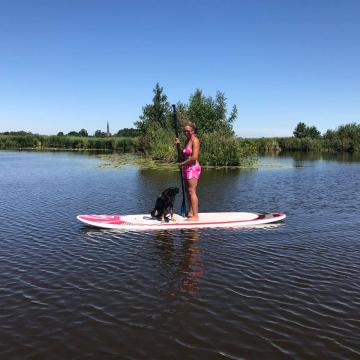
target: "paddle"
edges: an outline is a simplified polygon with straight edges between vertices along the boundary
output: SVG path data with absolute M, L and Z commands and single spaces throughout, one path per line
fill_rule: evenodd
M 184 181 L 182 173 L 182 169 L 180 167 L 180 173 L 182 189 L 183 198 L 181 208 L 181 216 L 185 217 L 187 213 L 186 207 L 185 196 L 185 190 Z M 174 105 L 172 105 L 173 109 L 173 122 L 175 133 L 177 138 L 179 138 L 178 131 L 177 121 L 176 112 L 176 106 Z M 177 142 L 176 147 L 177 145 L 178 159 L 179 164 L 181 162 L 180 147 L 180 146 Z

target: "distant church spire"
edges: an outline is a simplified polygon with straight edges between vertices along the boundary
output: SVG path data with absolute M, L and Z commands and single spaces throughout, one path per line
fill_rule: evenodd
M 112 135 L 110 133 L 109 127 L 109 123 L 107 120 L 107 136 L 108 136 Z

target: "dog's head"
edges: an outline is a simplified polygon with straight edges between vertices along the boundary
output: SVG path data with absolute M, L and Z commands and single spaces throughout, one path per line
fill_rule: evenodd
M 170 187 L 166 189 L 163 192 L 164 195 L 171 198 L 177 196 L 175 195 L 179 193 L 179 188 L 175 187 Z

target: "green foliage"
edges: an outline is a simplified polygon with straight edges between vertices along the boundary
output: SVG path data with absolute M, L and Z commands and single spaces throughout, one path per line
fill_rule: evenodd
M 247 141 L 255 146 L 259 153 L 264 153 L 286 151 L 301 151 L 305 152 L 314 151 L 326 151 L 324 141 L 321 139 L 312 139 L 308 137 L 303 138 L 289 137 L 281 137 L 277 138 L 257 138 L 245 139 Z
M 163 88 L 157 83 L 153 90 L 154 96 L 152 100 L 152 104 L 145 105 L 142 110 L 143 110 L 143 114 L 139 118 L 139 120 L 135 124 L 140 132 L 141 135 L 146 135 L 148 129 L 154 126 L 159 126 L 165 129 L 170 129 L 171 127 L 170 117 L 171 113 L 171 108 L 166 96 L 163 92 Z
M 142 152 L 146 154 L 151 154 L 156 159 L 165 161 L 167 158 L 171 158 L 171 154 L 165 154 L 165 148 L 174 143 L 174 136 L 170 137 L 171 128 L 171 110 L 170 105 L 167 100 L 167 96 L 163 92 L 163 88 L 157 83 L 153 90 L 154 96 L 152 100 L 152 104 L 145 105 L 143 108 L 143 113 L 135 124 L 140 134 L 139 139 L 139 145 Z
M 82 129 L 78 132 L 74 131 L 71 131 L 65 136 L 85 137 L 89 136 L 88 135 L 88 133 L 86 129 Z M 62 136 L 64 135 L 63 132 L 59 132 L 58 135 L 58 136 Z
M 0 148 L 2 149 L 17 148 L 37 148 L 41 142 L 43 136 L 37 135 L 0 135 Z
M 296 127 L 294 131 L 293 132 L 294 137 L 298 138 L 302 138 L 306 137 L 306 130 L 307 128 L 305 123 L 299 122 Z
M 308 128 L 308 135 L 306 135 L 312 139 L 319 139 L 321 138 L 321 134 L 319 130 L 314 126 Z
M 80 149 L 84 150 L 88 149 L 109 150 L 125 153 L 130 152 L 136 152 L 138 149 L 138 142 L 136 138 L 116 137 L 108 137 L 104 138 L 90 137 L 68 136 L 63 136 L 27 135 L 23 136 L 7 135 L 0 135 L 0 149 L 7 149 L 11 148 L 22 149 Z
M 83 137 L 87 137 L 88 135 L 88 133 L 86 129 L 81 129 L 78 134 L 79 134 L 79 136 Z
M 145 150 L 145 154 L 149 154 L 153 159 L 158 160 L 164 162 L 174 162 L 177 158 L 176 154 L 175 141 L 175 136 L 173 131 L 162 127 L 158 123 L 154 123 L 153 125 L 148 127 L 148 130 L 145 136 L 139 136 L 139 143 L 140 149 Z
M 281 151 L 281 150 L 278 139 L 276 138 L 249 138 L 247 139 L 242 139 L 242 140 L 247 142 L 247 143 L 251 144 L 256 148 L 259 153 L 275 153 Z
M 188 104 L 179 102 L 177 105 L 177 116 L 179 129 L 185 122 L 191 121 L 196 124 L 201 143 L 201 148 L 200 155 L 204 165 L 232 166 L 241 164 L 247 156 L 247 152 L 240 146 L 237 140 L 234 136 L 233 127 L 233 123 L 236 119 L 237 115 L 237 110 L 236 106 L 233 107 L 229 117 L 227 117 L 227 107 L 225 95 L 221 92 L 217 92 L 215 99 L 203 95 L 201 90 L 197 89 L 190 97 Z M 177 160 L 176 148 L 174 143 L 175 137 L 172 120 L 172 113 L 171 108 L 163 89 L 158 83 L 153 90 L 154 95 L 152 103 L 143 107 L 143 112 L 139 119 L 135 124 L 140 134 L 139 139 L 139 146 L 142 152 L 149 155 L 154 159 L 165 162 L 173 162 Z
M 132 128 L 126 128 L 119 130 L 116 134 L 116 136 L 125 137 L 138 137 L 140 135 L 140 131 L 138 129 Z
M 300 151 L 307 152 L 311 151 L 318 152 L 347 152 L 349 153 L 360 152 L 360 124 L 356 123 L 351 123 L 339 126 L 336 130 L 327 130 L 322 138 L 309 136 L 301 137 L 287 137 L 271 138 L 251 139 L 247 139 L 250 143 L 254 144 L 259 152 L 262 153 L 272 151 Z M 299 133 L 303 126 L 298 126 Z M 313 128 L 308 128 L 306 129 L 310 130 Z M 317 130 L 313 133 L 317 134 Z
M 74 131 L 70 131 L 67 135 L 68 136 L 80 136 L 78 132 Z
M 255 160 L 257 156 L 256 148 L 254 145 L 238 139 L 234 137 L 230 137 L 226 134 L 217 133 L 211 132 L 213 133 L 202 134 L 201 140 L 200 163 L 206 166 L 244 166 L 252 164 Z
M 233 124 L 237 116 L 237 108 L 234 106 L 229 117 L 227 119 L 227 109 L 226 98 L 224 93 L 218 91 L 214 100 L 211 96 L 207 97 L 203 95 L 201 90 L 198 89 L 190 96 L 189 103 L 186 110 L 187 110 L 189 120 L 197 125 L 199 135 L 221 131 L 222 134 L 226 136 L 230 136 L 234 134 L 233 129 Z
M 296 127 L 293 133 L 295 138 L 299 138 L 299 139 L 308 137 L 312 139 L 319 139 L 321 136 L 321 134 L 319 130 L 314 126 L 310 127 L 306 126 L 306 124 L 302 122 L 299 122 Z
M 313 151 L 321 151 L 325 150 L 323 144 L 324 146 L 324 142 L 320 139 L 316 139 L 308 137 L 301 138 L 289 137 L 283 137 L 281 138 L 277 138 L 277 140 L 279 144 L 280 149 L 283 151 L 302 151 L 306 152 Z
M 34 135 L 30 132 L 22 131 L 10 131 L 5 132 L 1 132 L 0 135 L 15 135 L 19 136 Z
M 339 126 L 335 131 L 329 129 L 324 135 L 324 139 L 329 149 L 334 152 L 349 152 L 351 153 L 356 152 L 360 152 L 360 124 L 354 123 L 351 123 Z
M 112 140 L 112 144 L 113 150 L 118 152 L 125 153 L 130 153 L 130 152 L 134 153 L 137 149 L 137 140 L 133 138 L 125 137 L 113 137 Z
M 95 137 L 107 137 L 107 133 L 100 130 L 96 130 L 94 134 Z

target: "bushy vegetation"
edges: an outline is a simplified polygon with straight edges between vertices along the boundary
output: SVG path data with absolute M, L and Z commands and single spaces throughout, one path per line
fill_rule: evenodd
M 215 97 L 205 96 L 201 90 L 197 89 L 189 98 L 187 103 L 178 102 L 176 106 L 179 130 L 187 122 L 195 123 L 200 141 L 200 161 L 203 166 L 245 166 L 254 163 L 258 153 L 288 151 L 342 153 L 360 153 L 360 123 L 351 123 L 342 125 L 334 130 L 328 130 L 322 135 L 315 126 L 308 126 L 300 121 L 293 131 L 294 137 L 283 137 L 247 139 L 234 137 L 233 125 L 237 117 L 237 107 L 233 106 L 228 117 L 226 97 L 222 92 L 218 91 Z M 154 96 L 151 103 L 143 107 L 141 116 L 135 124 L 136 128 L 129 128 L 121 129 L 114 136 L 97 129 L 92 137 L 85 128 L 78 131 L 71 131 L 65 135 L 63 132 L 50 136 L 34 134 L 25 131 L 9 132 L 0 133 L 0 149 L 43 149 L 108 150 L 123 153 L 140 152 L 150 156 L 153 160 L 170 163 L 177 161 L 172 109 L 162 88 L 158 83 L 153 90 Z M 186 139 L 179 133 L 183 144 Z
M 115 135 L 115 136 L 124 137 L 137 137 L 141 134 L 140 133 L 138 129 L 130 128 L 126 128 L 119 130 Z
M 336 153 L 343 152 L 353 153 L 356 152 L 360 152 L 360 124 L 352 123 L 339 126 L 336 130 L 328 130 L 321 136 L 320 132 L 314 127 L 308 127 L 300 122 L 294 131 L 295 137 L 289 137 L 267 138 L 246 139 L 255 146 L 260 153 L 285 151 L 322 152 Z
M 88 150 L 92 149 L 101 150 L 110 150 L 124 153 L 137 151 L 137 138 L 117 137 L 108 137 L 104 138 L 90 137 L 68 136 L 54 135 L 50 136 L 42 135 L 26 134 L 28 135 L 0 135 L 0 149 L 59 149 Z
M 200 160 L 201 164 L 209 166 L 238 166 L 253 161 L 257 154 L 255 147 L 251 145 L 243 146 L 234 135 L 233 124 L 237 117 L 237 110 L 236 106 L 233 107 L 229 116 L 227 116 L 227 107 L 225 95 L 221 92 L 217 92 L 215 98 L 209 96 L 205 96 L 199 88 L 190 97 L 188 103 L 177 102 L 177 116 L 179 129 L 188 121 L 196 124 L 198 135 L 200 139 Z M 175 162 L 177 159 L 176 149 L 174 143 L 175 139 L 173 123 L 173 115 L 172 110 L 167 98 L 159 84 L 156 84 L 152 103 L 143 107 L 143 112 L 136 125 L 140 133 L 139 140 L 139 146 L 142 152 L 149 155 L 154 159 L 166 162 Z M 182 144 L 186 140 L 181 136 Z
M 339 126 L 336 130 L 327 130 L 323 137 L 324 141 L 326 145 L 331 151 L 336 152 L 350 152 L 348 153 L 360 152 L 360 123 L 350 123 L 343 125 Z
M 294 137 L 299 139 L 304 138 L 318 139 L 321 138 L 321 132 L 314 126 L 308 126 L 304 123 L 303 122 L 299 122 L 293 132 Z
M 201 138 L 202 143 L 200 155 L 200 160 L 201 164 L 208 166 L 249 166 L 255 163 L 257 159 L 257 150 L 255 146 L 245 140 L 238 139 L 235 137 L 229 137 L 215 133 L 204 133 Z

